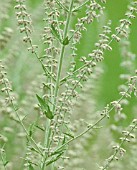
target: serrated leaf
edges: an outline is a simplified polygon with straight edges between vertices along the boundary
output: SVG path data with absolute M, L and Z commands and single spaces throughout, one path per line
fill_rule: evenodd
M 43 112 L 46 116 L 47 118 L 52 119 L 53 119 L 54 116 L 53 115 L 48 104 L 45 102 L 45 100 L 40 97 L 36 94 L 36 96 L 39 102 L 41 108 Z
M 65 37 L 62 44 L 64 45 L 68 45 L 69 44 L 69 40 L 67 35 L 66 39 Z
M 62 42 L 61 38 L 58 32 L 55 28 L 53 24 L 51 24 L 52 34 L 61 42 Z

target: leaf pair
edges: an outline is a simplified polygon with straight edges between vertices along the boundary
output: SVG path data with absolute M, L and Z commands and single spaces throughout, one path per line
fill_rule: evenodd
M 39 104 L 41 109 L 48 119 L 53 119 L 54 116 L 51 110 L 50 109 L 49 105 L 46 103 L 46 101 L 36 94 L 37 100 L 38 98 Z

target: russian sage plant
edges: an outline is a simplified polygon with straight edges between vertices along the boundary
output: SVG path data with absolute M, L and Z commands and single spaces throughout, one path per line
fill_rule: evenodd
M 137 83 L 136 55 L 132 53 L 130 38 L 131 26 L 136 18 L 137 10 L 137 1 L 129 0 L 125 17 L 119 21 L 118 25 L 113 32 L 111 27 L 114 22 L 106 18 L 105 7 L 108 0 L 45 0 L 38 6 L 37 10 L 30 13 L 30 9 L 29 2 L 22 0 L 17 0 L 14 2 L 6 0 L 3 6 L 3 15 L 1 15 L 1 24 L 9 17 L 7 12 L 11 5 L 14 18 L 15 24 L 15 34 L 13 28 L 3 26 L 0 37 L 0 48 L 3 56 L 0 63 L 0 79 L 1 97 L 0 101 L 1 127 L 0 141 L 1 145 L 1 160 L 0 168 L 6 170 L 10 169 L 35 170 L 86 170 L 127 169 L 135 169 L 136 164 L 136 160 L 132 160 L 131 157 L 135 159 L 136 155 L 135 150 L 137 145 L 135 136 L 137 125 L 136 111 L 137 107 L 133 104 L 134 115 L 124 113 L 125 108 L 129 105 L 136 96 L 137 91 L 136 87 Z M 106 52 L 113 53 L 112 43 L 115 42 L 119 44 L 120 54 L 121 59 L 120 66 L 122 71 L 120 75 L 121 84 L 118 88 L 119 94 L 119 98 L 112 101 L 102 107 L 96 100 L 96 94 L 99 90 L 99 82 L 104 71 L 101 64 L 105 60 L 104 56 Z M 98 25 L 99 30 L 98 39 L 94 47 L 89 48 L 89 53 L 84 55 L 79 55 L 79 44 L 88 30 L 96 20 L 101 29 Z M 8 67 L 14 66 L 17 56 L 19 61 L 16 67 L 15 78 L 12 83 L 11 73 Z M 21 90 L 13 84 L 26 77 L 28 77 Z M 127 159 L 131 162 L 129 166 L 125 166 Z M 37 25 L 37 20 L 40 20 L 40 25 Z M 18 37 L 15 42 L 14 37 Z M 129 146 L 125 145 L 130 142 Z M 130 112 L 133 111 L 126 109 Z M 105 144 L 105 140 L 108 145 Z

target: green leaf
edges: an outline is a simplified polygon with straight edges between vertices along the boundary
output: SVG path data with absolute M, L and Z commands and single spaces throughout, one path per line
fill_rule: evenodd
M 47 111 L 47 105 L 44 99 L 43 99 L 36 94 L 36 96 L 39 102 L 40 106 L 43 112 L 44 110 L 45 112 L 45 108 Z
M 62 142 L 62 145 L 65 143 L 66 139 L 65 134 Z
M 65 151 L 66 149 L 65 145 L 64 147 L 61 148 L 52 153 L 50 156 L 56 155 L 61 153 Z
M 50 90 L 50 87 L 44 83 L 43 82 L 44 87 Z
M 74 135 L 69 133 L 63 133 L 66 135 L 72 138 L 74 138 Z
M 34 170 L 33 166 L 30 164 L 29 166 L 29 170 Z
M 53 119 L 54 116 L 50 109 L 49 105 L 45 102 L 45 100 L 40 97 L 36 94 L 36 96 L 39 102 L 41 108 L 44 114 L 45 114 L 47 118 L 52 119 Z
M 63 78 L 60 82 L 61 86 L 64 82 L 66 82 L 67 79 L 65 78 Z
M 44 114 L 45 114 L 47 118 L 51 119 L 55 118 L 54 117 L 52 113 L 48 107 L 48 111 L 45 111 Z
M 68 35 L 65 39 L 64 37 L 63 44 L 64 45 L 68 45 L 69 43 Z
M 58 31 L 56 30 L 53 24 L 51 24 L 52 32 L 53 35 L 61 42 L 62 42 L 61 38 Z
M 67 12 L 69 12 L 69 11 L 62 3 L 61 4 L 59 0 L 55 0 L 58 5 Z
M 35 152 L 38 153 L 39 153 L 34 147 L 30 147 L 30 150 Z
M 10 161 L 5 161 L 4 166 L 5 168 L 6 166 L 9 162 Z
M 37 125 L 34 126 L 42 131 L 44 131 L 46 130 L 41 127 Z
M 58 155 L 56 155 L 58 156 L 54 158 L 47 162 L 46 165 L 47 166 L 58 160 L 64 152 L 62 152 Z
M 62 153 L 63 151 L 63 154 L 66 150 L 66 145 L 64 145 L 66 141 L 66 137 L 64 135 L 64 138 L 62 142 L 62 145 L 55 151 L 49 156 L 51 156 Z M 65 146 L 62 146 L 63 145 Z
M 34 123 L 32 123 L 31 125 L 30 123 L 29 130 L 29 135 L 31 138 L 34 131 Z

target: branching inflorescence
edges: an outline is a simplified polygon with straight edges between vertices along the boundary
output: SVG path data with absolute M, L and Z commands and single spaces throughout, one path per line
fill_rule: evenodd
M 37 169 L 46 170 L 50 169 L 54 170 L 71 169 L 73 168 L 80 169 L 80 164 L 76 161 L 75 165 L 68 166 L 70 165 L 73 158 L 70 153 L 71 147 L 77 148 L 77 142 L 82 141 L 84 146 L 79 148 L 84 150 L 89 143 L 91 134 L 96 128 L 98 131 L 103 128 L 100 124 L 114 116 L 116 122 L 119 122 L 127 117 L 123 112 L 124 106 L 130 102 L 129 100 L 132 96 L 136 96 L 137 91 L 136 87 L 137 83 L 137 73 L 134 62 L 135 60 L 135 55 L 130 52 L 130 44 L 129 40 L 130 28 L 132 24 L 132 20 L 136 18 L 137 8 L 137 1 L 132 1 L 128 7 L 128 11 L 125 14 L 125 18 L 120 20 L 120 25 L 115 29 L 116 33 L 112 33 L 111 28 L 112 24 L 111 20 L 107 21 L 105 25 L 102 28 L 102 33 L 99 34 L 99 39 L 95 44 L 95 49 L 91 50 L 86 56 L 78 56 L 77 52 L 79 43 L 83 37 L 83 33 L 87 31 L 87 25 L 91 25 L 95 21 L 99 21 L 104 14 L 106 0 L 89 0 L 85 1 L 81 0 L 61 0 L 45 0 L 43 3 L 44 12 L 42 21 L 44 26 L 40 35 L 41 38 L 37 45 L 33 45 L 33 30 L 35 33 L 35 25 L 33 26 L 32 18 L 27 9 L 25 0 L 16 0 L 16 4 L 15 8 L 19 31 L 23 35 L 23 41 L 27 47 L 27 50 L 35 57 L 36 61 L 43 71 L 42 74 L 42 80 L 35 78 L 35 82 L 39 88 L 35 95 L 32 93 L 27 93 L 35 99 L 34 103 L 28 102 L 34 114 L 28 113 L 24 108 L 23 113 L 23 118 L 20 112 L 21 102 L 17 103 L 12 93 L 13 89 L 7 77 L 7 73 L 5 73 L 4 67 L 0 62 L 0 79 L 1 91 L 6 97 L 0 101 L 1 106 L 10 107 L 12 114 L 12 119 L 21 126 L 25 134 L 24 136 L 26 144 L 24 153 L 22 157 L 23 161 L 22 169 Z M 86 109 L 83 117 L 78 120 L 75 114 L 75 108 L 82 97 L 80 95 L 86 86 L 92 87 L 94 88 L 88 88 L 93 91 L 97 88 L 94 81 L 99 77 L 97 69 L 101 69 L 100 65 L 104 60 L 104 55 L 106 51 L 113 52 L 112 43 L 114 40 L 120 44 L 122 58 L 121 67 L 128 71 L 120 75 L 120 77 L 123 82 L 119 87 L 120 95 L 119 99 L 111 102 L 106 105 L 102 111 L 98 111 L 100 107 L 93 110 L 91 109 L 90 115 L 86 115 Z M 126 151 L 124 148 L 124 144 L 130 140 L 129 138 L 136 138 L 133 134 L 137 125 L 137 120 L 134 119 L 128 131 L 122 131 L 124 137 L 120 138 L 121 142 L 113 147 L 114 151 L 102 166 L 98 166 L 101 170 L 105 170 L 111 167 L 112 161 L 121 159 Z M 1 156 L 2 164 L 5 169 L 9 162 L 4 160 L 5 148 L 5 143 L 1 148 Z M 0 48 L 2 49 L 6 48 L 7 41 L 4 41 L 4 36 Z M 1 134 L 0 138 L 6 143 L 8 139 Z M 11 35 L 12 31 L 8 27 L 4 30 Z M 6 34 L 5 38 L 12 38 Z M 31 120 L 27 120 L 27 118 L 31 115 Z M 96 102 L 96 99 L 92 96 L 93 101 Z M 74 17 L 77 21 L 73 24 Z M 95 118 L 92 120 L 86 120 L 93 117 Z M 80 11 L 84 12 L 79 16 Z M 4 105 L 5 101 L 8 105 Z M 75 121 L 72 119 L 76 119 L 76 125 Z M 92 80 L 92 86 L 90 83 Z M 89 99 L 84 99 L 88 101 Z M 99 115 L 95 113 L 100 113 Z

